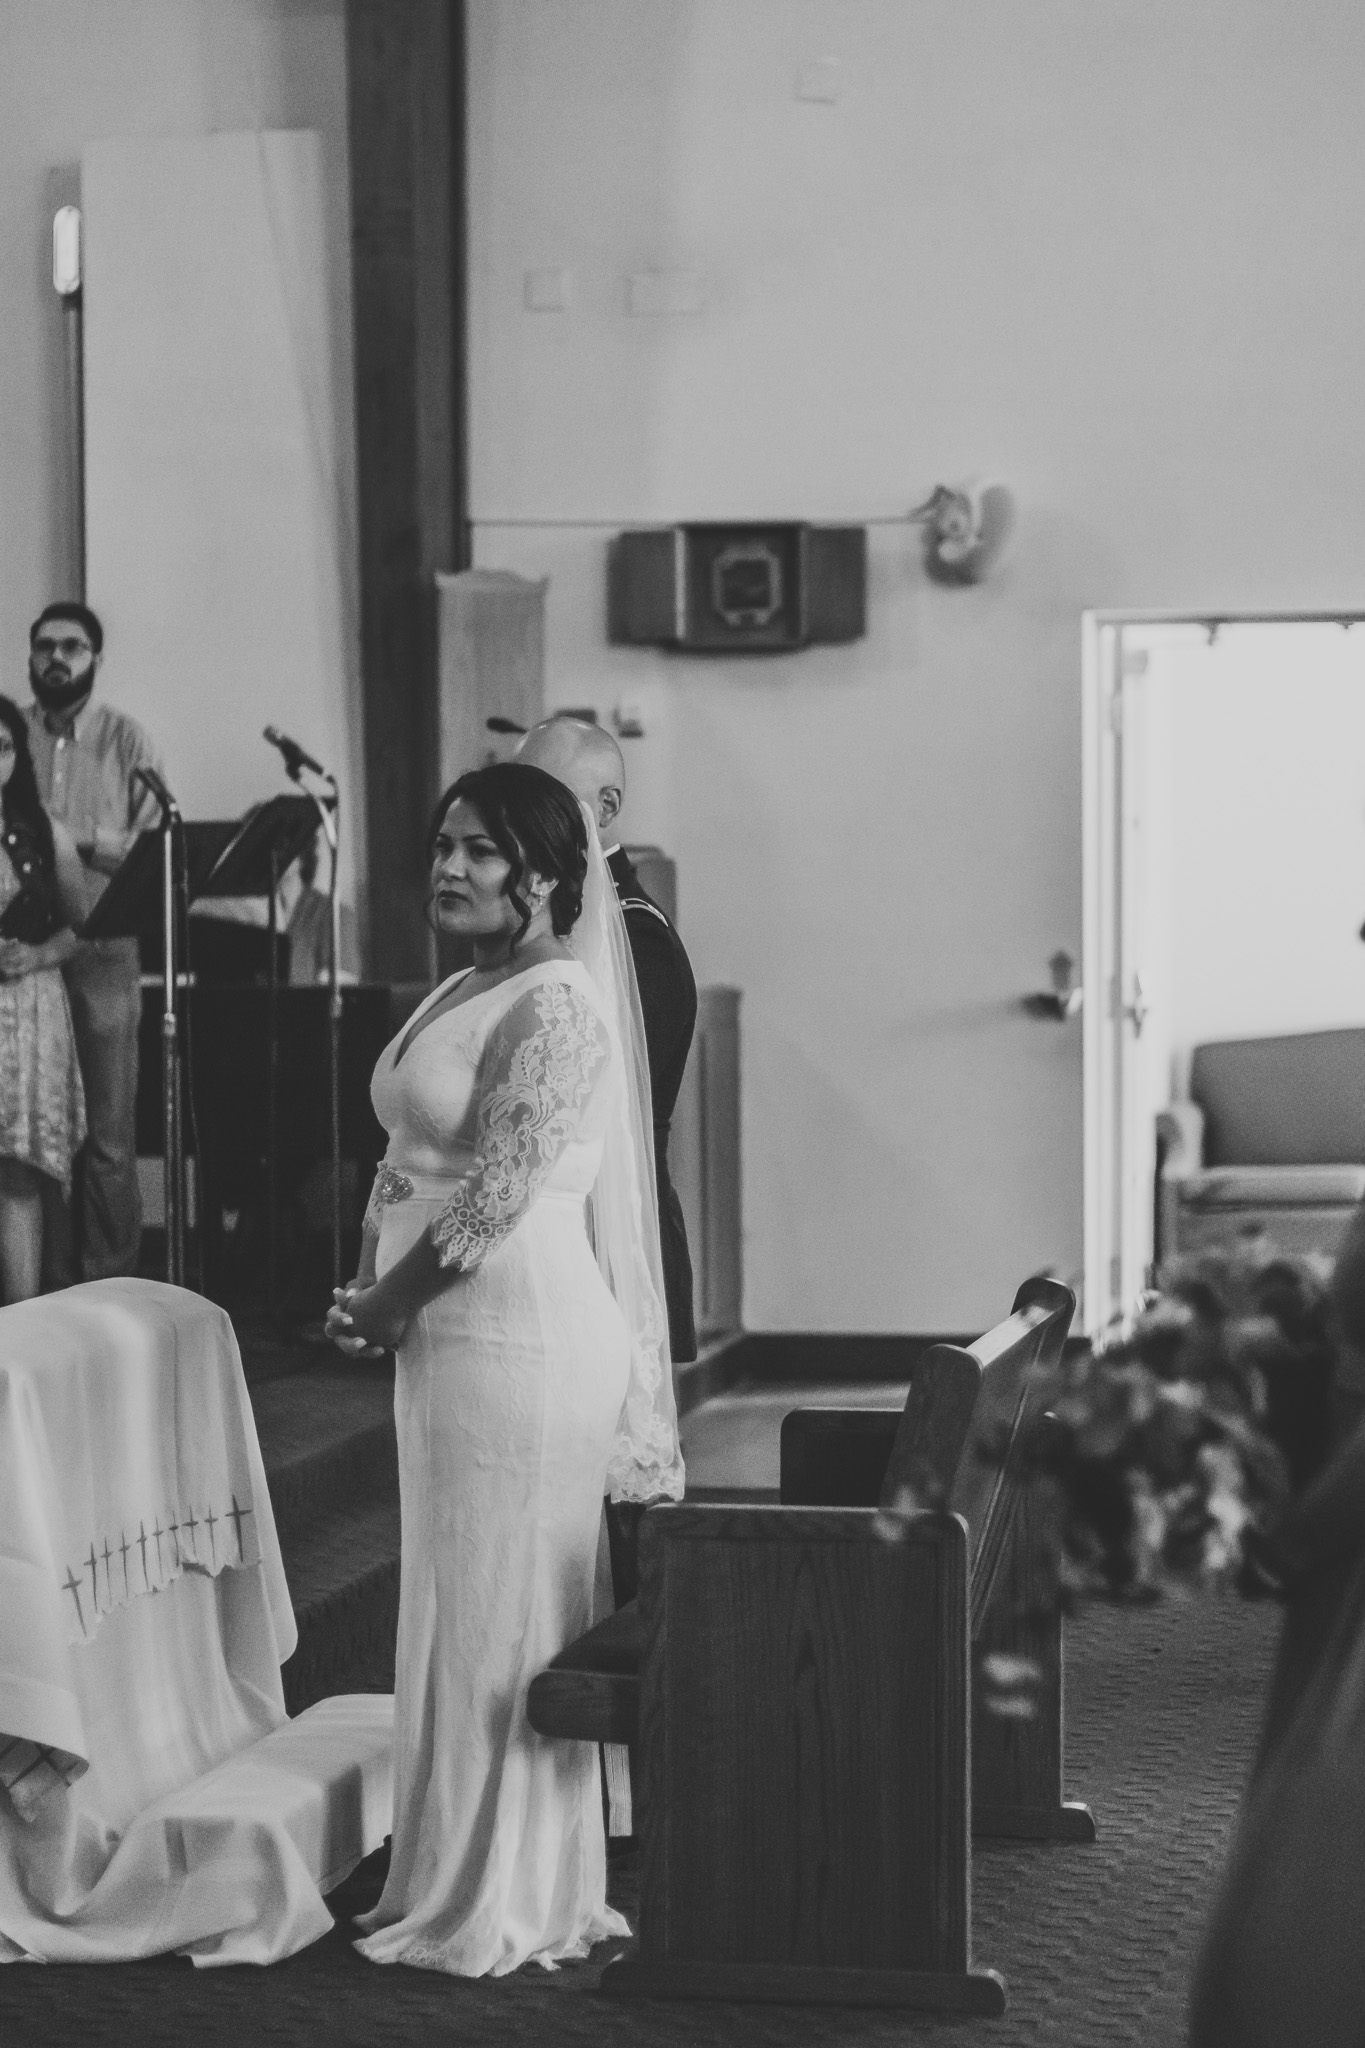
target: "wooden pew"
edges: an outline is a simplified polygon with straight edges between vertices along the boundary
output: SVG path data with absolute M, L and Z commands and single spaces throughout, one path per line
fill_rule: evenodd
M 862 1506 L 875 1501 L 884 1482 L 889 1498 L 915 1474 L 935 1475 L 945 1497 L 959 1466 L 969 1435 L 980 1382 L 980 1371 L 967 1354 L 939 1345 L 921 1361 L 903 1413 L 891 1416 L 889 1433 L 885 1412 L 872 1411 L 880 1428 L 869 1457 L 854 1446 L 852 1466 L 839 1456 L 841 1444 L 832 1446 L 834 1495 L 821 1504 Z M 599 1742 L 636 1743 L 645 1629 L 639 1601 L 633 1599 L 563 1650 L 530 1686 L 527 1713 L 533 1728 L 543 1735 Z M 877 1476 L 869 1496 L 866 1473 L 874 1463 Z M 864 1418 L 856 1411 L 850 1411 L 855 1424 Z
M 888 1542 L 868 1497 L 869 1447 L 865 1419 L 826 1411 L 826 1439 L 842 1438 L 845 1457 L 826 1448 L 824 1491 L 856 1495 L 852 1504 L 766 1507 L 670 1506 L 650 1510 L 641 1527 L 641 1599 L 565 1651 L 532 1685 L 528 1715 L 540 1733 L 604 1741 L 629 1735 L 635 1686 L 645 1791 L 639 1950 L 606 1970 L 602 1988 L 620 1995 L 774 1999 L 1000 2012 L 1005 2004 L 1002 1980 L 973 1966 L 970 1949 L 971 1731 L 970 1638 L 974 1590 L 985 1610 L 999 1585 L 1019 1502 L 1011 1476 L 1030 1415 L 1025 1368 L 1066 1337 L 1073 1297 L 1053 1283 L 1029 1282 L 1008 1321 L 972 1348 L 934 1347 L 919 1366 L 891 1445 L 871 1448 L 883 1467 L 881 1502 L 893 1508 L 903 1485 L 960 1487 L 978 1511 L 977 1534 L 953 1511 L 915 1516 Z M 963 1455 L 985 1373 L 1019 1380 L 1018 1426 L 999 1472 L 981 1479 Z
M 1058 1283 L 1037 1278 L 1020 1288 L 1010 1319 L 966 1351 L 935 1347 L 975 1362 L 971 1394 L 988 1391 L 995 1412 L 1012 1417 L 1004 1457 L 987 1462 L 969 1444 L 955 1472 L 946 1505 L 965 1519 L 969 1531 L 971 1633 L 975 1663 L 990 1654 L 1026 1657 L 1041 1673 L 1031 1718 L 1006 1718 L 994 1713 L 978 1689 L 974 1698 L 972 1739 L 973 1831 L 976 1836 L 1093 1842 L 1096 1828 L 1088 1807 L 1063 1797 L 1063 1631 L 1057 1596 L 1057 1558 L 1036 1494 L 1024 1482 L 1022 1462 L 1030 1431 L 1043 1421 L 1033 1370 L 1047 1371 L 1059 1364 L 1074 1309 L 1074 1296 Z M 796 1409 L 783 1420 L 780 1497 L 785 1505 L 872 1506 L 881 1498 L 894 1501 L 905 1456 L 905 1422 L 917 1393 L 912 1384 L 905 1417 L 885 1410 Z M 1034 1316 L 1031 1338 L 1018 1342 L 1019 1316 Z M 893 1446 L 901 1446 L 898 1470 L 891 1469 Z
M 1095 1826 L 1088 1808 L 1063 1797 L 1063 1636 L 1056 1600 L 1056 1563 L 1033 1496 L 1020 1484 L 1019 1459 L 1033 1415 L 1024 1371 L 1054 1364 L 1067 1335 L 1073 1302 L 1067 1289 L 1040 1279 L 1021 1287 L 1010 1319 L 967 1350 L 938 1345 L 918 1364 L 904 1410 L 795 1409 L 782 1424 L 781 1495 L 783 1505 L 838 1507 L 893 1502 L 904 1485 L 937 1480 L 952 1510 L 967 1519 L 972 1562 L 972 1642 L 977 1657 L 1001 1652 L 1030 1658 L 1043 1674 L 1031 1719 L 1003 1719 L 973 1701 L 973 1830 L 977 1836 L 1091 1841 Z M 644 1632 L 639 1603 L 633 1601 L 568 1647 L 532 1685 L 528 1707 L 532 1726 L 545 1735 L 636 1745 Z M 1013 1452 L 1000 1467 L 979 1464 L 968 1448 L 976 1403 L 985 1382 L 1014 1398 Z M 1032 1317 L 1022 1345 L 1016 1317 Z
M 968 1570 L 966 1526 L 951 1514 L 924 1514 L 894 1543 L 875 1533 L 875 1510 L 683 1505 L 652 1508 L 641 1529 L 641 1603 L 647 1630 L 640 1737 L 645 1779 L 638 1948 L 605 1968 L 600 1987 L 611 1995 L 899 2006 L 999 2014 L 1006 2004 L 1003 1979 L 974 1966 L 970 1942 L 970 1863 Z

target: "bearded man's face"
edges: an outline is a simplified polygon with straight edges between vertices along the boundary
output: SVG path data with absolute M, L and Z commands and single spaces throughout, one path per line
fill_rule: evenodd
M 96 656 L 88 634 L 76 620 L 57 617 L 45 622 L 38 630 L 30 646 L 29 675 L 34 694 L 45 709 L 62 710 L 81 701 L 93 688 Z

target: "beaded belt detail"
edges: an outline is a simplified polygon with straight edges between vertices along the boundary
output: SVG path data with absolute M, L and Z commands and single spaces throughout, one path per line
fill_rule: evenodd
M 414 1194 L 414 1184 L 410 1178 L 385 1162 L 379 1166 L 374 1187 L 374 1196 L 380 1203 L 385 1205 L 406 1200 Z

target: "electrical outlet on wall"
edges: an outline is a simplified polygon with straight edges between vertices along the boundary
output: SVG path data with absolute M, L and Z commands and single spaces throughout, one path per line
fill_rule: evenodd
M 797 72 L 794 93 L 798 100 L 814 103 L 833 104 L 839 102 L 841 87 L 841 66 L 838 58 L 822 57 L 801 62 Z
M 524 275 L 523 297 L 525 309 L 532 312 L 558 312 L 566 310 L 569 302 L 569 273 L 562 268 L 528 269 Z
M 643 706 L 641 700 L 633 698 L 622 698 L 613 711 L 613 721 L 619 738 L 637 738 L 645 735 Z

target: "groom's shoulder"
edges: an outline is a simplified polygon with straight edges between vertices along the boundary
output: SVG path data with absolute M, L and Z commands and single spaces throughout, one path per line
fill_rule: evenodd
M 611 870 L 621 908 L 633 941 L 638 937 L 651 937 L 656 944 L 675 949 L 685 957 L 685 948 L 675 926 L 667 914 L 643 886 L 633 865 L 627 860 L 613 857 Z
M 676 938 L 676 932 L 663 909 L 647 895 L 641 891 L 619 897 L 621 908 L 627 919 L 633 914 L 641 914 L 655 919 Z
M 663 929 L 678 938 L 676 930 L 667 914 L 643 886 L 637 870 L 623 850 L 617 849 L 608 859 L 608 868 L 615 886 L 620 906 L 626 918 L 639 917 L 655 920 Z
M 632 863 L 622 854 L 613 855 L 609 863 L 641 984 L 642 996 L 646 995 L 646 983 L 663 984 L 657 989 L 675 1004 L 696 988 L 685 945 L 670 918 L 643 886 Z

